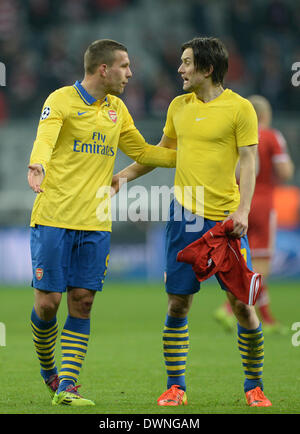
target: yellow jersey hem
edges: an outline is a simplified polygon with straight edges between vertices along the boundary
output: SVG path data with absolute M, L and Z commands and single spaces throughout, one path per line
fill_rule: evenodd
M 112 231 L 111 227 L 91 226 L 75 225 L 62 223 L 58 223 L 45 221 L 39 219 L 30 222 L 30 227 L 35 227 L 35 225 L 39 225 L 48 226 L 66 229 L 75 230 L 98 231 L 109 232 L 111 232 Z
M 204 211 L 204 215 L 202 214 L 197 213 L 189 207 L 184 206 L 182 202 L 175 196 L 175 198 L 179 204 L 193 214 L 206 219 L 213 221 L 222 221 L 226 219 L 226 218 L 237 210 L 238 206 L 238 205 L 234 208 L 233 209 L 228 211 L 228 214 L 224 215 L 225 214 L 211 214 Z M 222 210 L 219 211 L 222 212 Z

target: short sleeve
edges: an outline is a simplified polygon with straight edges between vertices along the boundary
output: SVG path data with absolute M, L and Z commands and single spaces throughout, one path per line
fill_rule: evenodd
M 167 117 L 165 125 L 163 129 L 164 134 L 168 137 L 171 138 L 176 139 L 177 137 L 176 131 L 174 125 L 174 119 L 173 121 L 175 110 L 176 102 L 174 99 L 170 104 L 167 113 Z
M 236 120 L 235 131 L 236 141 L 237 147 L 249 146 L 250 145 L 258 144 L 258 122 L 256 113 L 251 103 L 247 100 L 243 98 L 240 103 L 236 115 Z
M 122 112 L 122 124 L 120 134 L 123 135 L 127 133 L 136 129 L 134 122 L 126 106 L 123 102 L 124 101 L 120 100 L 120 108 Z

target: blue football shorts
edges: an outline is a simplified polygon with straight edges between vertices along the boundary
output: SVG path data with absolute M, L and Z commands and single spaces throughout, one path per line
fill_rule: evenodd
M 165 231 L 165 288 L 167 293 L 185 295 L 196 293 L 200 290 L 200 283 L 197 279 L 191 264 L 179 262 L 176 259 L 178 252 L 204 235 L 210 229 L 216 225 L 217 221 L 207 219 L 194 214 L 184 208 L 175 199 L 170 203 L 169 217 Z M 248 268 L 252 270 L 251 256 L 247 236 L 241 237 L 241 252 L 246 260 Z M 222 289 L 227 290 L 226 286 L 222 282 L 217 273 L 216 277 Z
M 39 225 L 31 228 L 31 237 L 30 242 L 33 274 L 32 285 L 34 288 L 47 291 L 64 292 L 70 287 L 74 287 L 88 289 L 97 291 L 101 291 L 106 273 L 109 259 L 110 237 L 111 233 L 106 231 L 95 231 L 75 230 Z

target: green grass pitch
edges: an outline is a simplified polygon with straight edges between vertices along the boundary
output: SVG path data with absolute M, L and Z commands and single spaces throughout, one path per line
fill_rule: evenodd
M 163 284 L 131 283 L 113 283 L 107 282 L 102 293 L 96 295 L 92 313 L 91 336 L 87 356 L 80 375 L 81 393 L 96 402 L 96 406 L 78 409 L 52 406 L 50 397 L 41 380 L 38 363 L 33 347 L 29 322 L 33 301 L 33 293 L 31 288 L 20 287 L 16 288 L 0 287 L 0 321 L 6 326 L 6 346 L 0 347 L 0 414 L 52 414 L 56 413 L 135 414 L 155 414 L 166 415 L 177 414 L 300 413 L 300 346 L 292 345 L 292 324 L 300 321 L 300 282 L 270 282 L 272 306 L 276 315 L 290 330 L 286 336 L 272 335 L 265 336 L 265 355 L 264 378 L 265 392 L 274 405 L 269 408 L 250 408 L 246 405 L 243 390 L 243 371 L 236 341 L 236 333 L 227 333 L 214 321 L 213 312 L 224 300 L 224 294 L 214 282 L 203 285 L 201 292 L 195 296 L 193 305 L 189 315 L 190 349 L 187 364 L 187 385 L 188 405 L 183 407 L 157 407 L 156 398 L 165 390 L 166 380 L 162 349 L 162 332 L 166 311 L 166 297 Z M 61 331 L 66 313 L 66 299 L 64 295 L 58 317 Z M 58 339 L 56 355 L 59 362 L 60 351 Z

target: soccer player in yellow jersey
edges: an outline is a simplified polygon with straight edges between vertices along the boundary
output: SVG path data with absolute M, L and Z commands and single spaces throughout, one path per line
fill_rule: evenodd
M 182 46 L 181 64 L 178 71 L 183 80 L 183 88 L 186 93 L 175 98 L 170 104 L 160 146 L 177 150 L 177 158 L 175 178 L 175 197 L 170 206 L 170 218 L 166 226 L 166 262 L 165 283 L 168 296 L 168 308 L 163 335 L 164 356 L 167 373 L 167 390 L 158 399 L 158 406 L 174 406 L 187 404 L 185 373 L 189 344 L 189 337 L 187 316 L 192 304 L 193 295 L 201 289 L 190 264 L 176 262 L 177 252 L 200 237 L 218 221 L 233 220 L 234 226 L 232 235 L 241 238 L 241 249 L 246 257 L 248 267 L 252 267 L 247 237 L 248 216 L 255 183 L 255 162 L 258 139 L 257 117 L 249 101 L 229 89 L 224 89 L 223 80 L 228 68 L 228 53 L 222 42 L 216 38 L 195 38 Z M 244 387 L 247 403 L 251 406 L 270 406 L 271 402 L 264 395 L 262 378 L 264 353 L 262 329 L 254 308 L 241 302 L 227 290 L 227 295 L 237 320 L 238 343 L 245 375 Z M 114 176 L 112 185 L 116 192 L 121 187 L 120 179 L 130 181 L 150 171 L 150 168 L 135 163 Z M 236 182 L 235 171 L 238 160 L 240 160 L 240 192 Z M 190 223 L 194 220 L 195 230 L 191 231 Z M 225 286 L 217 275 L 221 287 L 226 290 Z M 197 188 L 203 194 L 197 194 Z
M 137 129 L 125 105 L 117 96 L 122 93 L 132 74 L 126 46 L 111 40 L 97 40 L 86 49 L 84 59 L 85 75 L 82 81 L 59 89 L 51 93 L 44 104 L 29 164 L 28 181 L 31 188 L 38 194 L 33 207 L 31 222 L 31 247 L 34 293 L 35 297 L 31 320 L 34 343 L 41 368 L 41 375 L 51 394 L 53 405 L 65 404 L 75 406 L 94 405 L 93 401 L 83 398 L 78 392 L 77 380 L 87 349 L 90 330 L 90 314 L 95 293 L 101 291 L 108 264 L 111 224 L 109 195 L 114 163 L 118 147 L 130 157 L 142 164 L 166 167 L 176 167 L 176 151 L 148 145 Z M 54 354 L 58 327 L 56 317 L 62 294 L 67 290 L 68 316 L 61 335 L 62 364 L 58 374 Z

